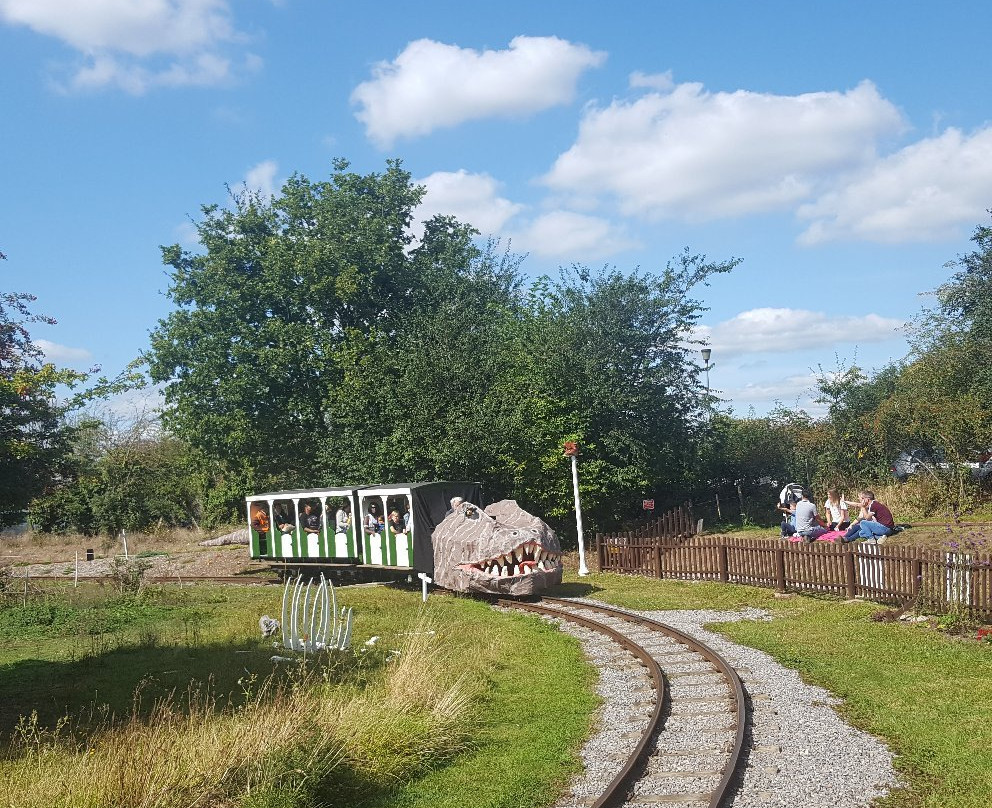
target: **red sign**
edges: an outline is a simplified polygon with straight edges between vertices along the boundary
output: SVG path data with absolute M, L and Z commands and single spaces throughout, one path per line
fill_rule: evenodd
M 654 510 L 655 506 L 655 501 L 652 499 L 646 499 L 642 501 L 642 508 L 645 510 Z

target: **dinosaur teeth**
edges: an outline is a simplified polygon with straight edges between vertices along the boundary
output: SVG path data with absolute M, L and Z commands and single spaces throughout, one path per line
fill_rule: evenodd
M 519 548 L 514 548 L 512 552 L 512 556 L 515 563 L 518 563 L 523 560 L 523 554 L 521 553 Z
M 500 577 L 508 577 L 508 571 L 506 566 L 503 566 L 500 571 Z
M 542 548 L 538 545 L 536 545 L 534 551 L 534 561 L 540 561 L 543 555 Z
M 514 565 L 512 575 L 515 576 L 519 576 L 520 574 L 520 569 L 519 565 Z

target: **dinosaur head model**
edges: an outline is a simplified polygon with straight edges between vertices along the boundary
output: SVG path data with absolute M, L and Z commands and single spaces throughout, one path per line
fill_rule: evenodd
M 460 503 L 445 517 L 432 534 L 435 567 L 434 580 L 438 585 L 456 591 L 500 595 L 525 596 L 537 594 L 562 581 L 561 547 L 553 530 L 543 521 L 520 508 L 514 500 L 503 500 L 487 507 L 484 511 L 469 503 Z

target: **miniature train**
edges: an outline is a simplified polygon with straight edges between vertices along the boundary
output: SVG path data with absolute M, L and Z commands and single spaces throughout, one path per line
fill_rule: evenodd
M 467 592 L 525 595 L 534 594 L 561 581 L 561 549 L 553 530 L 508 499 L 481 509 L 482 492 L 480 483 L 444 481 L 346 488 L 326 488 L 270 492 L 246 497 L 251 558 L 296 567 L 306 565 L 347 565 L 406 574 L 421 574 L 449 588 Z

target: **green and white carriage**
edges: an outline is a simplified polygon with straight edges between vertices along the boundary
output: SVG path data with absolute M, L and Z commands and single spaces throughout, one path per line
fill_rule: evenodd
M 432 575 L 434 566 L 432 533 L 448 511 L 454 496 L 481 505 L 481 485 L 473 482 L 430 482 L 367 486 L 359 488 L 319 488 L 265 493 L 246 497 L 252 559 L 299 564 L 338 565 L 342 564 L 421 572 Z M 343 507 L 351 518 L 343 529 L 338 528 L 336 512 Z M 394 511 L 400 516 L 398 524 L 390 523 L 389 516 Z M 308 518 L 306 510 L 308 504 L 311 516 L 318 514 L 320 519 Z M 376 517 L 373 529 L 370 512 Z

